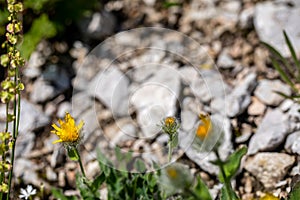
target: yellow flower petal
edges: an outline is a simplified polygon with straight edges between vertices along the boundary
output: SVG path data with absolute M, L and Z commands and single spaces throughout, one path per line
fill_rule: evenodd
M 59 119 L 58 122 L 60 126 L 60 127 L 55 124 L 52 124 L 52 127 L 55 129 L 50 132 L 56 134 L 59 138 L 60 139 L 53 142 L 54 143 L 64 142 L 71 143 L 78 143 L 80 139 L 81 130 L 84 124 L 84 122 L 82 121 L 76 126 L 74 118 L 68 113 L 66 113 L 65 117 L 65 121 L 63 121 Z

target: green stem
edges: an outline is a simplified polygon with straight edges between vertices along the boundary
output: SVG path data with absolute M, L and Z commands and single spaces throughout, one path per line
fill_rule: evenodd
M 132 195 L 133 198 L 131 199 L 135 199 L 136 192 L 137 182 L 137 178 L 135 177 L 133 188 L 133 197 Z
M 197 200 L 201 200 L 201 199 L 194 191 L 189 188 L 185 188 L 185 191 L 195 198 Z
M 169 147 L 168 152 L 168 162 L 171 162 L 172 154 L 172 145 L 170 140 L 168 143 L 168 149 Z
M 83 166 L 81 158 L 79 152 L 77 148 L 75 148 L 75 151 L 78 157 L 78 160 L 82 174 L 86 179 L 86 177 L 85 172 Z
M 231 200 L 235 199 L 233 198 L 232 197 L 232 196 L 230 192 L 231 191 L 233 191 L 232 186 L 231 188 L 230 180 L 227 179 L 226 176 L 223 166 L 223 164 L 221 164 L 220 166 L 219 164 L 220 171 L 224 181 L 224 185 L 226 189 L 225 191 L 227 194 L 227 195 L 230 199 Z M 221 162 L 219 163 L 223 163 L 223 161 L 222 161 L 218 152 L 218 150 L 215 150 L 215 155 L 216 153 L 217 159 Z
M 11 191 L 11 187 L 13 174 L 14 165 L 15 153 L 16 139 L 17 141 L 19 123 L 20 113 L 20 95 L 19 97 L 20 92 L 16 92 L 15 94 L 14 103 L 14 115 L 15 117 L 13 123 L 13 130 L 12 147 L 11 162 L 10 160 L 11 165 L 11 169 L 9 173 L 8 186 L 9 190 L 6 199 L 9 200 Z M 19 70 L 17 66 L 15 70 L 15 75 L 14 79 L 16 87 L 18 85 L 19 75 Z

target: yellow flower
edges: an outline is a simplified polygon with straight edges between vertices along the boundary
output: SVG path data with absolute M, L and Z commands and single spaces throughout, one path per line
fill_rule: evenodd
M 176 121 L 177 120 L 173 117 L 166 117 L 165 120 L 165 124 L 166 126 L 170 126 L 174 125 L 174 124 Z
M 161 125 L 163 132 L 169 134 L 167 135 L 171 135 L 176 134 L 180 126 L 179 122 L 178 121 L 175 117 L 170 116 L 165 118 L 164 118 L 162 122 L 161 121 Z
M 53 144 L 61 142 L 70 143 L 78 143 L 81 137 L 80 136 L 81 130 L 84 124 L 84 122 L 82 121 L 76 126 L 74 118 L 68 113 L 66 113 L 65 117 L 65 121 L 63 121 L 59 119 L 58 122 L 60 126 L 59 128 L 56 124 L 52 124 L 52 127 L 56 130 L 53 130 L 50 132 L 56 134 L 59 138 L 59 140 L 54 141 Z
M 173 194 L 182 192 L 183 191 L 191 186 L 193 182 L 193 177 L 188 166 L 185 165 L 180 163 L 173 163 L 172 165 L 168 166 L 162 170 L 160 175 L 159 176 L 159 184 L 163 191 L 165 191 L 166 195 L 168 196 Z
M 207 136 L 211 129 L 211 120 L 209 116 L 210 115 L 206 115 L 200 114 L 199 117 L 202 122 L 198 127 L 196 133 L 197 137 L 198 137 L 202 140 L 204 140 L 206 136 Z
M 167 174 L 169 178 L 174 179 L 176 179 L 178 176 L 177 170 L 174 168 L 169 167 L 169 168 L 166 169 Z
M 260 198 L 260 200 L 281 200 L 279 198 L 274 196 L 275 195 L 269 194 L 267 193 L 266 195 Z

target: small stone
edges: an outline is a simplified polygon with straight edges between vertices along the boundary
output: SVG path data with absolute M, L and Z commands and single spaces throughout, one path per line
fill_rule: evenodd
M 33 85 L 33 88 L 31 93 L 30 98 L 33 102 L 40 103 L 41 103 L 53 98 L 66 90 L 71 86 L 71 82 L 69 76 L 65 70 L 63 68 L 56 65 L 50 65 L 48 66 L 47 66 L 41 77 L 36 80 Z
M 93 105 L 92 101 L 88 93 L 84 92 L 80 92 L 75 94 L 72 96 L 72 113 L 75 118 L 79 117 L 80 115 Z
M 113 34 L 116 24 L 116 20 L 113 14 L 105 10 L 101 10 L 103 11 L 95 13 L 92 16 L 81 21 L 79 25 L 80 28 L 82 33 L 88 37 L 92 39 L 96 39 L 98 40 L 102 39 L 106 36 Z
M 45 81 L 41 78 L 39 78 L 34 82 L 33 86 L 32 91 L 30 95 L 30 100 L 36 103 L 44 102 L 52 98 L 54 98 L 57 94 L 54 87 L 49 83 Z
M 280 92 L 288 96 L 291 95 L 291 90 L 289 86 L 283 83 L 279 80 L 260 80 L 256 89 L 254 93 L 256 97 L 264 103 L 268 105 L 276 106 L 280 104 L 284 99 L 284 97 L 276 93 L 276 92 Z
M 137 128 L 134 122 L 129 118 L 123 118 L 116 121 L 115 126 L 114 133 L 109 133 L 109 135 L 113 135 L 112 139 L 111 137 L 110 146 L 112 148 L 114 148 L 119 145 L 123 142 L 131 140 L 132 141 L 134 141 L 137 135 Z
M 85 124 L 84 127 L 84 135 L 83 142 L 84 142 L 88 141 L 93 134 L 94 134 L 95 130 L 99 128 L 100 125 L 99 124 L 97 118 L 96 112 L 92 109 L 88 109 L 87 111 L 83 113 L 80 117 L 80 120 L 83 120 Z
M 300 122 L 300 104 L 294 102 L 291 106 L 288 112 L 287 113 L 291 121 L 296 122 Z
M 284 112 L 288 111 L 290 109 L 294 103 L 294 101 L 290 99 L 286 99 L 280 104 L 279 108 Z
M 236 137 L 235 141 L 237 142 L 235 143 L 242 143 L 247 142 L 250 137 L 251 137 L 252 133 L 252 126 L 244 123 L 242 125 L 241 133 L 242 132 L 240 136 Z
M 254 154 L 259 151 L 273 150 L 277 148 L 285 139 L 290 130 L 288 119 L 288 117 L 278 109 L 273 109 L 275 110 L 268 110 L 264 117 L 262 121 L 259 125 L 256 132 L 251 139 L 249 145 L 248 154 Z
M 288 152 L 297 153 L 299 156 L 300 154 L 300 131 L 295 131 L 297 132 L 292 133 L 287 137 L 286 142 L 284 148 L 285 146 L 285 148 Z
M 51 167 L 46 167 L 46 174 L 47 180 L 52 181 L 57 181 L 57 177 L 58 178 L 56 173 L 55 173 Z
M 300 166 L 298 161 L 298 164 L 292 168 L 291 172 L 290 173 L 291 177 L 292 176 L 300 175 Z
M 48 65 L 45 70 L 42 74 L 43 80 L 51 82 L 54 86 L 56 90 L 63 91 L 69 88 L 71 84 L 71 82 L 69 76 L 65 70 L 62 66 L 54 65 Z
M 183 110 L 181 113 L 181 128 L 186 132 L 187 132 L 191 131 L 194 127 L 198 118 L 198 116 L 196 114 L 189 110 Z
M 53 152 L 51 155 L 50 160 L 50 166 L 53 168 L 57 166 L 59 164 L 63 163 L 65 153 L 64 149 L 60 147 L 58 145 L 54 147 Z
M 217 62 L 217 66 L 224 69 L 233 68 L 236 64 L 235 62 L 228 53 L 227 51 L 223 50 L 219 56 Z
M 102 71 L 101 71 L 96 75 L 88 86 L 88 90 L 90 95 L 95 97 L 101 101 L 106 107 L 110 108 L 114 115 L 119 116 L 125 116 L 129 114 L 128 111 L 129 81 L 129 79 L 119 70 L 114 66 Z
M 252 7 L 249 7 L 245 9 L 240 13 L 239 20 L 239 24 L 241 28 L 245 29 L 252 28 L 253 26 L 253 18 L 255 11 L 255 7 L 251 6 Z
M 39 76 L 41 73 L 41 69 L 42 65 L 44 65 L 46 61 L 45 57 L 43 56 L 41 52 L 37 51 L 35 51 L 31 53 L 29 60 L 25 68 L 24 69 L 24 75 L 30 78 L 34 78 Z
M 87 178 L 91 179 L 95 178 L 99 173 L 100 175 L 100 172 L 99 161 L 95 160 L 96 161 L 92 161 L 87 164 L 85 170 L 86 168 L 86 174 Z
M 260 101 L 255 97 L 252 97 L 252 102 L 248 108 L 248 114 L 251 115 L 263 115 L 266 108 L 266 106 Z
M 200 78 L 198 74 L 199 74 L 197 70 L 193 67 L 189 66 L 184 66 L 179 69 L 180 77 L 183 83 L 187 85 L 189 85 L 193 82 Z
M 66 185 L 66 175 L 64 171 L 65 170 L 60 170 L 58 174 L 58 183 L 59 187 L 65 187 Z
M 21 133 L 19 134 L 16 142 L 15 155 L 16 159 L 18 157 L 24 157 L 28 156 L 31 151 L 33 148 L 35 144 L 35 134 L 31 132 L 27 132 L 25 133 Z
M 201 70 L 200 73 L 201 77 L 200 79 L 196 79 L 192 82 L 190 86 L 193 93 L 201 102 L 207 102 L 213 99 L 213 98 L 224 97 L 226 93 L 227 94 L 230 89 L 230 88 L 223 80 L 221 75 L 218 71 L 214 70 Z
M 69 102 L 65 101 L 66 102 L 63 102 L 59 105 L 57 113 L 57 117 L 60 118 L 64 118 L 64 117 L 67 111 L 68 112 L 69 112 L 70 114 L 72 106 L 71 105 Z
M 256 75 L 255 73 L 251 73 L 245 77 L 233 90 L 228 96 L 226 100 L 227 103 L 228 101 L 227 112 L 227 116 L 232 117 L 234 117 L 242 113 L 247 108 L 251 101 L 251 99 L 250 95 L 256 86 Z
M 288 173 L 288 169 L 292 166 L 295 161 L 295 157 L 282 153 L 259 153 L 252 157 L 248 158 L 245 164 L 244 168 L 252 174 L 263 184 L 265 188 L 274 188 L 279 181 L 281 181 L 284 176 Z
M 31 184 L 37 187 L 40 187 L 40 183 L 45 182 L 39 178 L 37 173 L 36 170 L 38 169 L 36 164 L 32 161 L 26 159 L 20 158 L 16 160 L 14 164 L 14 176 L 17 178 L 22 178 L 22 180 L 24 183 L 25 184 Z
M 143 65 L 138 67 L 135 69 L 134 70 L 133 77 L 132 77 L 134 81 L 138 82 L 142 82 L 144 81 L 153 75 L 158 70 L 159 70 L 160 65 L 159 67 L 157 64 L 150 64 L 146 63 L 148 64 L 143 64 Z
M 40 108 L 26 100 L 27 99 L 22 99 L 21 104 L 21 111 L 19 132 L 25 134 L 31 131 L 35 131 L 35 130 L 43 127 L 49 124 L 50 122 L 50 118 L 46 115 L 44 114 Z

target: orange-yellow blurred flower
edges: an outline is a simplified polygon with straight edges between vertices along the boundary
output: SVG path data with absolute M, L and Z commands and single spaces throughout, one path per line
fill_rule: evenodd
M 208 135 L 211 130 L 212 126 L 210 117 L 208 116 L 210 115 L 206 115 L 200 114 L 199 117 L 202 123 L 200 124 L 199 125 L 196 131 L 196 133 L 197 137 L 201 139 L 202 140 L 204 140 L 207 135 Z
M 173 195 L 173 194 L 182 192 L 187 188 L 188 188 L 192 185 L 193 181 L 193 177 L 188 166 L 185 165 L 181 163 L 172 163 L 174 164 L 168 166 L 162 170 L 159 176 L 159 184 L 161 188 L 166 194 L 168 196 Z
M 66 113 L 65 118 L 65 120 L 63 121 L 59 119 L 58 122 L 60 126 L 60 127 L 55 124 L 52 124 L 52 127 L 55 129 L 50 132 L 55 134 L 60 138 L 52 143 L 55 143 L 53 144 L 61 142 L 66 143 L 71 143 L 75 144 L 79 142 L 81 138 L 81 130 L 84 124 L 84 123 L 82 120 L 77 126 L 73 117 L 68 113 Z
M 280 198 L 273 196 L 275 195 L 269 194 L 267 193 L 266 195 L 260 198 L 260 200 L 280 200 Z
M 202 152 L 209 152 L 213 150 L 217 150 L 222 143 L 222 142 L 224 138 L 223 117 L 217 115 L 211 116 L 207 114 L 200 114 L 199 117 L 200 120 L 194 130 L 193 135 L 195 138 L 193 142 L 193 147 L 198 150 Z

